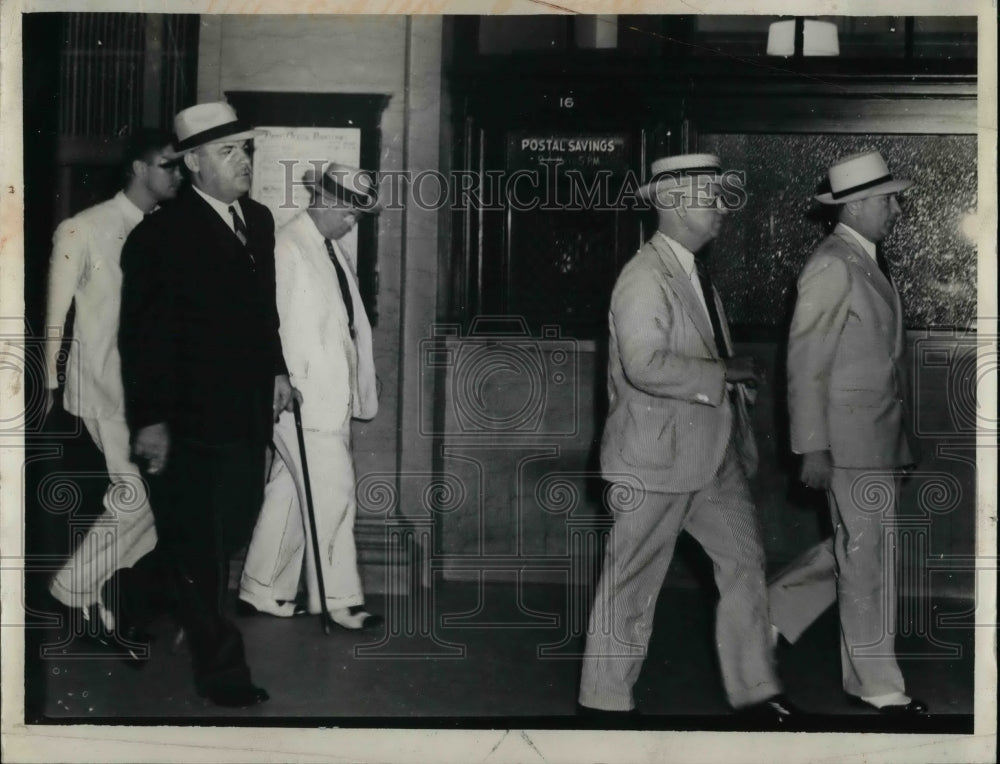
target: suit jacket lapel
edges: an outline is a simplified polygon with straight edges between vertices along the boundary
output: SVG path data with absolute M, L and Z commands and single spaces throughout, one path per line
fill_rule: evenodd
M 659 255 L 664 265 L 668 286 L 673 290 L 679 301 L 692 320 L 710 353 L 715 356 L 715 340 L 709 319 L 696 293 L 689 277 L 682 267 L 679 261 L 669 244 L 661 236 L 657 235 L 652 238 L 652 243 Z M 706 299 L 713 299 L 713 296 L 705 295 Z
M 261 242 L 261 237 L 266 227 L 259 214 L 260 207 L 247 203 L 248 197 L 243 197 L 240 208 L 244 215 L 244 219 L 248 229 L 248 248 L 255 254 L 262 251 Z
M 193 214 L 193 220 L 198 228 L 206 234 L 211 236 L 216 240 L 219 247 L 230 249 L 240 244 L 233 231 L 213 208 L 192 189 L 188 189 L 188 202 Z
M 878 293 L 891 309 L 896 312 L 898 305 L 898 298 L 895 288 L 886 278 L 876 263 L 857 241 L 849 234 L 845 235 L 837 233 L 838 238 L 846 244 L 853 256 L 851 260 L 858 270 L 862 271 Z

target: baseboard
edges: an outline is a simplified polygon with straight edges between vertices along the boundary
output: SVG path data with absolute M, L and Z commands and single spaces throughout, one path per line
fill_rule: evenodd
M 358 566 L 365 592 L 383 595 L 408 593 L 417 585 L 430 585 L 426 570 L 414 557 L 391 557 L 386 552 L 384 543 L 365 543 L 364 538 L 358 538 Z M 486 576 L 493 583 L 515 584 L 519 580 L 523 583 L 554 585 L 567 585 L 567 570 L 532 568 L 532 560 L 526 557 L 523 568 L 511 567 L 503 571 L 471 570 L 465 564 L 461 567 L 449 567 L 447 558 L 434 561 L 435 576 L 447 582 L 479 582 Z M 951 579 L 934 581 L 929 595 L 933 598 L 967 602 L 971 608 L 975 601 L 975 592 L 970 590 L 967 582 Z M 674 565 L 671 569 L 663 586 L 670 588 L 686 590 L 705 588 L 708 584 L 699 580 L 686 565 Z M 243 553 L 233 559 L 230 567 L 229 588 L 234 591 L 238 588 L 243 562 Z M 900 586 L 899 596 L 912 598 L 926 596 L 927 592 L 919 589 L 910 582 Z M 575 585 L 592 585 L 594 582 L 579 582 Z

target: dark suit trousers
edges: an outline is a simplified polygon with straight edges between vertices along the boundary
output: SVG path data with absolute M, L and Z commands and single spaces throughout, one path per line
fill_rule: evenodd
M 177 589 L 177 616 L 187 633 L 194 663 L 196 684 L 200 690 L 214 686 L 245 684 L 250 681 L 241 635 L 235 625 L 224 616 L 222 610 L 228 579 L 228 565 L 231 555 L 247 543 L 262 502 L 264 471 L 265 445 L 255 440 L 210 446 L 193 440 L 175 439 L 171 444 L 167 467 L 163 474 L 150 479 L 151 496 L 160 544 L 164 555 L 170 562 Z

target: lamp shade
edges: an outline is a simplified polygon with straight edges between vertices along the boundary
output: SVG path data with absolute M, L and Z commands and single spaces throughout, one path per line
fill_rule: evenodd
M 574 17 L 574 34 L 577 47 L 583 49 L 613 49 L 617 47 L 618 33 L 618 15 L 588 15 L 580 14 Z
M 835 23 L 806 19 L 803 28 L 803 56 L 839 56 L 838 32 Z M 784 20 L 771 23 L 769 27 L 766 54 L 776 56 L 793 56 L 795 51 L 795 20 Z

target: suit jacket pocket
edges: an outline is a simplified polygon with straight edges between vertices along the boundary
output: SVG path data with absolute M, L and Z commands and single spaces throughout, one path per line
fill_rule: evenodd
M 627 404 L 627 420 L 623 432 L 622 459 L 631 466 L 648 468 L 663 467 L 673 464 L 675 458 L 676 438 L 676 409 L 656 407 L 630 400 Z

